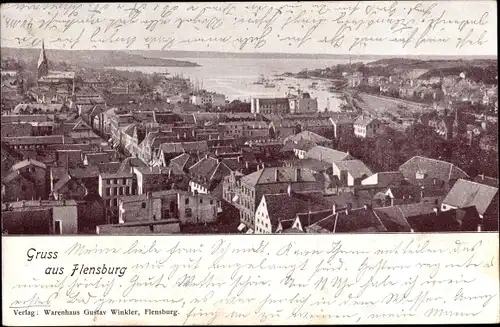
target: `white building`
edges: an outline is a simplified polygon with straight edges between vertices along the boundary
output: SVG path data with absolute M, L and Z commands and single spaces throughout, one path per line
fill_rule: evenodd
M 362 138 L 375 137 L 380 131 L 382 127 L 382 123 L 378 119 L 364 116 L 359 116 L 354 122 L 354 132 L 355 136 Z
M 226 102 L 225 95 L 217 93 L 207 92 L 203 92 L 198 94 L 194 94 L 190 96 L 190 103 L 194 105 L 204 106 L 206 105 L 210 105 L 214 107 L 223 106 L 227 103 Z

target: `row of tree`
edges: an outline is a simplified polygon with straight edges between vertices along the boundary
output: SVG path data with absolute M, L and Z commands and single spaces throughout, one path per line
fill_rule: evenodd
M 393 171 L 398 169 L 404 162 L 417 155 L 445 161 L 455 164 L 472 177 L 482 174 L 498 178 L 498 157 L 496 153 L 485 151 L 477 147 L 471 147 L 460 140 L 450 142 L 444 140 L 437 135 L 431 127 L 417 124 L 407 128 L 405 132 L 400 132 L 388 127 L 385 133 L 376 138 L 362 139 L 347 135 L 343 135 L 335 141 L 335 145 L 339 150 L 346 151 L 367 164 L 373 171 Z

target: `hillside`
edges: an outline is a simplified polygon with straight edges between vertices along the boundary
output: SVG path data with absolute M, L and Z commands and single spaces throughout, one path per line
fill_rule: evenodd
M 383 59 L 368 63 L 367 65 L 370 66 L 391 66 L 395 68 L 397 68 L 407 66 L 412 66 L 410 67 L 415 68 L 418 66 L 426 66 L 424 67 L 417 67 L 420 68 L 432 68 L 431 64 L 428 63 L 422 60 L 417 59 L 401 58 L 389 58 L 387 59 Z
M 131 50 L 130 53 L 136 54 L 149 57 L 168 58 L 215 58 L 222 59 L 226 58 L 243 59 L 321 59 L 344 60 L 352 59 L 353 61 L 366 60 L 376 60 L 390 57 L 386 55 L 354 54 L 341 54 L 295 53 L 249 52 L 227 52 L 205 51 L 187 51 L 165 50 Z M 409 55 L 404 57 L 408 59 L 420 61 L 430 59 L 455 60 L 461 58 L 457 56 L 413 56 Z M 477 56 L 474 58 L 492 58 L 492 56 Z
M 498 65 L 491 65 L 486 67 L 474 66 L 461 66 L 449 67 L 437 69 L 433 69 L 421 75 L 420 78 L 424 79 L 428 79 L 431 77 L 441 77 L 445 76 L 454 75 L 459 76 L 463 71 L 467 77 L 474 81 L 479 82 L 483 82 L 487 84 L 494 84 L 498 83 L 496 78 L 498 75 Z
M 443 69 L 459 67 L 465 66 L 478 67 L 485 67 L 495 65 L 497 65 L 497 59 L 472 59 L 468 60 L 458 59 L 452 59 L 444 60 L 440 59 L 428 60 L 423 60 L 404 58 L 390 58 L 388 59 L 383 59 L 367 63 L 367 66 L 385 66 L 389 67 L 393 69 Z
M 150 57 L 132 53 L 125 51 L 103 50 L 60 50 L 46 49 L 47 56 L 49 61 L 58 62 L 65 62 L 70 65 L 76 65 L 80 67 L 88 68 L 92 67 L 97 68 L 119 66 L 150 66 L 173 67 L 189 67 L 200 66 L 196 63 L 185 61 Z M 22 48 L 1 48 L 1 53 L 2 59 L 13 58 L 23 59 L 28 65 L 36 64 L 40 50 L 32 48 L 28 49 Z

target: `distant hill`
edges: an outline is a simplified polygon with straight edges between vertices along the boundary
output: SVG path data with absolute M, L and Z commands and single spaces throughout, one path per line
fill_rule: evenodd
M 459 59 L 436 59 L 426 60 L 407 58 L 389 58 L 387 59 L 383 59 L 368 63 L 367 62 L 367 66 L 375 66 L 379 65 L 388 66 L 395 69 L 443 69 L 456 67 L 463 66 L 472 66 L 485 67 L 493 65 L 497 65 L 497 59 L 471 59 L 467 60 Z
M 428 79 L 431 77 L 442 77 L 452 75 L 460 75 L 463 71 L 467 77 L 474 81 L 479 82 L 483 82 L 487 84 L 496 84 L 499 82 L 496 78 L 498 75 L 498 68 L 497 64 L 484 67 L 480 66 L 464 66 L 446 67 L 437 69 L 433 69 L 421 75 L 419 78 L 424 79 Z
M 226 58 L 245 59 L 321 59 L 344 60 L 352 59 L 353 61 L 364 60 L 374 60 L 392 57 L 387 55 L 376 55 L 364 54 L 360 55 L 356 54 L 319 54 L 297 53 L 263 53 L 227 52 L 205 51 L 188 51 L 166 50 L 130 50 L 129 53 L 138 54 L 143 56 L 163 58 L 218 58 L 222 59 Z M 454 60 L 464 57 L 454 56 L 422 56 L 412 55 L 404 57 L 422 60 L 433 59 Z M 493 58 L 493 56 L 474 56 L 474 58 Z
M 131 53 L 127 51 L 103 50 L 60 50 L 46 49 L 46 53 L 49 61 L 64 61 L 71 65 L 76 65 L 85 68 L 97 68 L 119 66 L 150 66 L 173 67 L 189 67 L 200 66 L 193 62 L 159 58 Z M 2 47 L 1 52 L 2 60 L 10 57 L 25 60 L 29 65 L 36 63 L 41 49 L 29 48 L 6 48 Z
M 409 66 L 407 65 L 415 66 L 419 66 L 424 65 L 428 67 L 421 67 L 424 68 L 429 68 L 432 66 L 424 61 L 424 60 L 408 58 L 389 58 L 387 59 L 383 59 L 368 63 L 367 65 L 370 66 L 384 65 L 389 66 L 393 66 L 396 68 L 399 66 Z

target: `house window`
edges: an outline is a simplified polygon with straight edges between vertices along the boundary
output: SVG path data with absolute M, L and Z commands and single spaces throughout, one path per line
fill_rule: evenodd
M 107 189 L 106 190 L 106 195 L 109 196 L 111 195 L 111 189 L 109 188 Z
M 185 216 L 188 217 L 192 217 L 192 209 L 190 208 L 186 208 L 185 211 Z
M 185 200 L 185 204 L 188 205 L 189 205 L 189 198 L 186 198 Z
M 200 199 L 200 204 L 203 204 L 203 199 Z
M 114 206 L 117 206 L 118 204 L 118 199 L 115 198 L 114 200 L 113 198 L 113 202 Z
M 124 186 L 127 182 L 126 178 L 123 178 L 122 180 L 122 184 L 124 184 Z
M 54 233 L 60 235 L 62 234 L 62 221 L 60 220 L 55 220 L 54 223 Z
M 210 205 L 214 204 L 213 203 L 213 200 L 210 200 Z
M 143 202 L 142 204 L 142 208 L 145 209 L 146 207 L 146 202 Z

